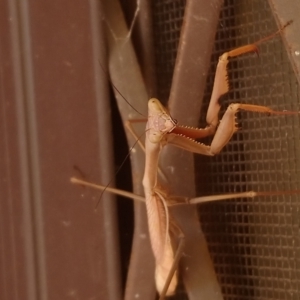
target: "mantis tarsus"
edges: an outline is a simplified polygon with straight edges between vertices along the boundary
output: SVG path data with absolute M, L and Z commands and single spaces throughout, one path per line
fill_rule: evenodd
M 168 204 L 168 197 L 157 186 L 157 173 L 159 153 L 162 147 L 167 144 L 171 144 L 189 151 L 211 156 L 219 153 L 226 144 L 237 129 L 235 122 L 235 113 L 239 110 L 255 111 L 264 113 L 284 115 L 291 114 L 298 114 L 298 112 L 274 111 L 267 107 L 247 104 L 231 104 L 225 113 L 220 126 L 218 116 L 220 107 L 218 103 L 220 96 L 228 92 L 227 75 L 226 67 L 228 62 L 228 58 L 249 52 L 253 52 L 257 51 L 256 45 L 254 44 L 238 48 L 224 54 L 220 58 L 215 78 L 215 82 L 210 104 L 207 115 L 207 127 L 203 129 L 196 129 L 177 126 L 176 122 L 171 118 L 167 111 L 160 103 L 157 99 L 150 99 L 148 104 L 149 110 L 148 121 L 146 131 L 146 164 L 143 183 L 144 187 L 152 247 L 156 260 L 156 280 L 157 288 L 161 295 L 161 300 L 166 295 L 170 295 L 174 292 L 177 283 L 176 274 L 171 273 L 175 270 L 174 254 L 169 233 L 170 226 L 174 231 L 178 230 L 175 225 L 170 225 L 170 216 L 167 208 Z M 211 146 L 207 146 L 193 141 L 196 139 L 216 133 Z M 225 196 L 225 199 L 232 198 L 236 196 L 240 197 L 242 196 L 233 194 Z M 248 193 L 246 197 L 255 196 L 255 193 Z M 168 276 L 171 281 L 170 285 L 166 283 Z M 189 203 L 197 202 L 197 200 L 193 200 Z M 214 196 L 214 200 L 218 199 Z

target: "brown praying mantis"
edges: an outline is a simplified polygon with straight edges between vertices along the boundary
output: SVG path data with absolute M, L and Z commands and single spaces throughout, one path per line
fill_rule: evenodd
M 158 187 L 158 161 L 161 149 L 167 144 L 173 145 L 184 149 L 191 152 L 212 156 L 219 153 L 238 129 L 235 122 L 235 113 L 240 110 L 252 111 L 270 114 L 286 115 L 297 114 L 299 112 L 285 111 L 275 111 L 267 107 L 248 104 L 230 104 L 220 123 L 218 117 L 220 106 L 218 103 L 220 96 L 228 92 L 227 71 L 228 58 L 240 55 L 245 53 L 257 51 L 257 45 L 251 44 L 225 53 L 220 57 L 215 77 L 214 86 L 208 111 L 206 120 L 208 125 L 203 129 L 180 127 L 167 111 L 160 103 L 157 99 L 150 99 L 148 105 L 148 122 L 146 128 L 146 139 L 145 146 L 146 162 L 143 183 L 145 194 L 145 198 L 148 214 L 148 221 L 152 247 L 156 262 L 156 284 L 162 300 L 167 295 L 173 294 L 177 284 L 176 266 L 179 258 L 182 252 L 183 244 L 183 238 L 179 228 L 174 224 L 168 210 L 168 205 L 174 205 L 174 197 L 167 196 L 162 189 Z M 238 197 L 254 197 L 256 194 L 252 192 L 241 194 L 233 194 L 217 197 L 212 196 L 211 200 L 228 199 Z M 179 233 L 180 239 L 179 245 L 176 251 L 173 251 L 170 234 L 172 232 Z M 214 138 L 210 146 L 196 142 L 196 139 L 215 134 Z M 184 199 L 189 203 L 197 203 L 204 202 L 205 199 L 198 198 L 190 200 Z M 73 178 L 73 182 L 77 181 Z

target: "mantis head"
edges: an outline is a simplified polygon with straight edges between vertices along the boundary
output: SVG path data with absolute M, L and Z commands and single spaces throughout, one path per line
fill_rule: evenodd
M 165 134 L 169 133 L 175 128 L 177 123 L 169 114 L 169 113 L 165 107 L 161 104 L 159 100 L 155 98 L 151 98 L 148 102 L 148 124 L 147 122 L 148 137 L 151 143 L 160 143 L 163 138 Z

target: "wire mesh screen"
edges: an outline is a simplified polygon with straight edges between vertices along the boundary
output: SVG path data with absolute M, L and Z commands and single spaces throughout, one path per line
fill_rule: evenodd
M 158 87 L 158 97 L 164 104 L 168 100 L 171 84 L 173 71 L 175 62 L 183 18 L 185 5 L 185 1 L 181 0 L 170 1 L 160 0 L 156 0 L 153 6 L 154 18 L 155 51 L 157 75 L 158 79 L 157 81 Z
M 280 195 L 262 197 L 251 200 L 244 199 L 201 205 L 199 209 L 200 219 L 208 241 L 210 250 L 225 299 L 300 299 L 300 246 L 299 231 L 300 225 L 299 196 Z M 200 194 L 215 194 L 250 190 L 261 191 L 286 191 L 299 189 L 299 137 L 299 116 L 280 116 L 246 112 L 238 113 L 237 120 L 241 129 L 219 155 L 212 158 L 196 156 L 197 182 Z M 268 106 L 275 110 L 299 110 L 299 89 L 280 37 L 279 36 L 259 45 L 259 55 L 246 55 L 232 60 L 229 66 L 230 93 L 221 99 L 223 114 L 229 103 L 248 103 Z M 277 30 L 273 16 L 267 1 L 226 1 L 220 19 L 204 103 L 202 111 L 204 115 L 200 125 L 205 125 L 205 115 L 210 97 L 216 64 L 221 54 L 235 47 L 255 42 Z M 157 1 L 154 5 L 154 17 L 156 29 L 156 46 L 160 88 L 160 97 L 165 100 L 168 96 L 185 1 Z

